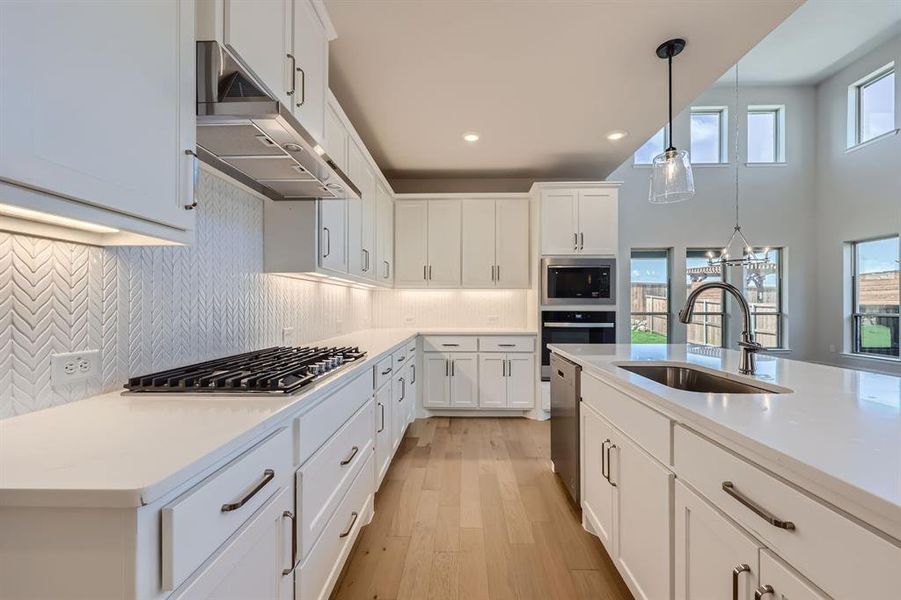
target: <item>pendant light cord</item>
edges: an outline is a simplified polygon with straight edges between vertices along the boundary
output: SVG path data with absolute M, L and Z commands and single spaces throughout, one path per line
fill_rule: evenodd
M 736 167 L 735 178 L 735 228 L 740 230 L 739 219 L 739 173 L 740 169 L 739 152 L 739 135 L 740 131 L 739 122 L 739 80 L 738 63 L 734 65 L 735 71 L 735 112 L 734 117 L 735 121 L 734 134 L 734 158 Z
M 669 143 L 667 151 L 672 151 L 676 149 L 673 143 L 673 112 L 672 73 L 673 51 L 671 48 L 668 54 L 668 105 L 669 127 Z

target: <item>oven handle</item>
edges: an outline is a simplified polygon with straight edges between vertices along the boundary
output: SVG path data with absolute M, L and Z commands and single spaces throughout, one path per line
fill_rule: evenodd
M 544 322 L 542 326 L 550 328 L 589 328 L 593 329 L 600 328 L 614 328 L 615 324 L 613 323 L 579 323 L 557 322 Z

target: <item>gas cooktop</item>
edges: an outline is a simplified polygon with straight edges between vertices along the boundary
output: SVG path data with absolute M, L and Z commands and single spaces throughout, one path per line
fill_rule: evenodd
M 366 356 L 358 347 L 343 347 L 274 347 L 227 357 L 132 378 L 124 387 L 130 392 L 177 393 L 207 393 L 288 394 L 303 388 Z

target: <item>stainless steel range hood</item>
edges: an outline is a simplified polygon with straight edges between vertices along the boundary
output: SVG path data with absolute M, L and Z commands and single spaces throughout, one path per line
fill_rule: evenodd
M 197 41 L 197 153 L 199 159 L 274 200 L 293 200 L 319 198 L 360 198 L 360 191 L 341 170 L 291 113 L 290 107 L 272 98 L 258 82 L 258 78 L 230 51 L 214 41 Z

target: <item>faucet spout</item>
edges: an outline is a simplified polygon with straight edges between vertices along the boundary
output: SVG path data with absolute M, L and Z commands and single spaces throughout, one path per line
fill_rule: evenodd
M 719 289 L 728 293 L 736 300 L 742 313 L 743 328 L 739 345 L 741 353 L 739 368 L 739 372 L 743 374 L 754 374 L 755 366 L 754 353 L 764 349 L 762 345 L 755 341 L 752 329 L 750 306 L 741 291 L 735 286 L 725 282 L 714 281 L 702 284 L 690 292 L 685 304 L 678 314 L 679 321 L 687 325 L 691 321 L 697 299 L 706 291 L 712 289 Z

